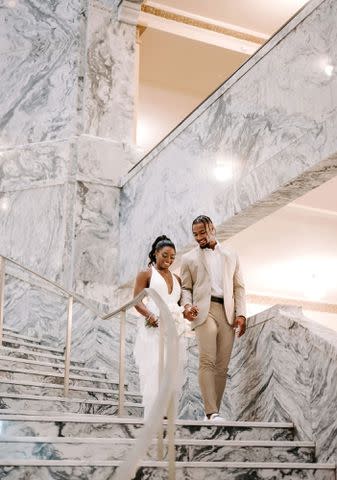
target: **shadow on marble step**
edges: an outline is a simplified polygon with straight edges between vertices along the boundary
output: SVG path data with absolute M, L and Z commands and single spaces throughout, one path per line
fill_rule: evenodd
M 43 416 L 23 415 L 0 415 L 2 429 L 1 434 L 11 436 L 26 436 L 71 437 L 110 438 L 114 437 L 123 438 L 136 438 L 144 424 L 144 419 L 95 416 L 96 415 L 47 415 Z M 206 425 L 201 422 L 188 422 L 176 421 L 176 440 L 210 440 L 214 442 L 218 440 L 293 440 L 293 427 L 274 424 L 269 427 L 262 424 L 253 425 L 249 424 L 232 422 L 225 425 Z M 163 426 L 166 428 L 166 421 Z
M 123 460 L 134 443 L 134 439 L 118 438 L 101 439 L 97 438 L 24 437 L 16 437 L 0 436 L 0 459 L 9 457 L 19 459 L 70 460 L 102 461 Z M 176 461 L 187 462 L 257 462 L 280 462 L 311 463 L 315 461 L 314 454 L 315 446 L 302 442 L 259 442 L 218 441 L 216 446 L 211 446 L 209 441 L 188 439 L 190 440 L 176 440 Z M 154 440 L 143 460 L 157 461 L 157 445 Z M 164 456 L 163 460 L 167 460 L 167 442 L 164 446 Z
M 189 463 L 176 463 L 176 480 L 286 480 L 335 480 L 335 470 L 333 465 L 322 465 L 284 464 L 281 469 L 278 464 L 267 464 L 263 465 L 247 463 L 231 463 L 214 465 Z M 36 480 L 54 479 L 89 480 L 111 480 L 119 462 L 99 462 L 85 466 L 85 462 L 47 461 L 36 461 L 30 462 L 26 460 L 21 462 L 9 459 L 0 463 L 0 478 L 6 478 L 6 480 L 25 480 L 29 478 Z M 157 462 L 142 462 L 137 472 L 135 480 L 167 480 L 167 464 Z
M 16 367 L 34 370 L 41 370 L 42 368 L 52 372 L 60 373 L 64 371 L 64 363 L 60 362 L 56 363 L 40 360 L 21 358 L 11 355 L 0 355 L 0 365 L 7 368 L 9 371 L 12 367 Z M 76 374 L 90 375 L 99 378 L 107 378 L 109 372 L 98 369 L 88 368 L 83 367 L 75 365 L 70 365 L 70 372 Z
M 5 394 L 14 394 L 46 396 L 63 396 L 63 389 L 64 391 L 63 380 L 58 385 L 57 383 L 25 381 L 19 381 L 15 379 L 3 378 L 0 381 L 0 398 L 2 393 Z M 109 400 L 116 400 L 118 397 L 118 383 L 113 383 L 110 388 L 105 389 L 103 388 L 96 388 L 92 385 L 88 386 L 84 386 L 70 385 L 69 393 L 68 397 L 71 398 L 76 397 L 84 399 Z M 125 385 L 125 394 L 139 396 L 138 392 L 132 392 L 128 390 L 127 385 Z
M 59 373 L 45 370 L 34 370 L 27 368 L 23 368 L 20 366 L 9 365 L 8 367 L 0 364 L 0 379 L 10 379 L 19 382 L 26 380 L 43 383 L 64 383 L 64 372 Z M 80 374 L 70 373 L 69 379 L 71 385 L 82 386 L 87 388 L 98 388 L 107 389 L 116 388 L 117 382 L 106 378 L 101 378 Z
M 26 349 L 28 349 L 33 352 L 35 351 L 38 352 L 48 352 L 53 354 L 56 355 L 62 356 L 64 353 L 64 349 L 57 348 L 41 345 L 37 343 L 32 343 L 15 339 L 12 339 L 5 337 L 3 339 L 3 346 L 19 348 L 23 347 Z
M 23 347 L 18 346 L 14 348 L 4 346 L 0 346 L 0 353 L 8 355 L 15 357 L 35 360 L 42 359 L 45 361 L 53 361 L 61 363 L 59 364 L 64 364 L 64 356 L 59 354 L 55 355 L 46 351 L 38 352 L 30 349 L 26 349 Z M 71 365 L 75 366 L 81 366 L 85 365 L 85 362 L 77 360 L 71 359 Z

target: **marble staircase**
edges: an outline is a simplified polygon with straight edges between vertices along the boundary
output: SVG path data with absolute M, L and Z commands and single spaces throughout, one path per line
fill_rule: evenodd
M 98 369 L 87 368 L 80 362 L 71 362 L 71 386 L 68 398 L 62 397 L 63 351 L 38 339 L 31 338 L 5 328 L 3 345 L 0 350 L 0 479 L 16 480 L 37 479 L 112 480 L 115 471 L 127 454 L 143 425 L 141 397 L 138 393 L 129 391 L 126 384 L 126 411 L 128 416 L 121 418 L 117 416 L 118 384 L 108 373 Z M 283 422 L 237 422 L 229 421 L 216 425 L 209 422 L 190 420 L 177 420 L 175 448 L 176 452 L 177 480 L 261 480 L 292 479 L 335 480 L 335 464 L 319 464 L 315 462 L 315 443 L 308 441 L 295 441 L 293 423 Z M 167 479 L 166 449 L 168 443 L 164 440 L 164 461 L 157 461 L 157 446 L 154 439 L 137 472 L 135 479 Z

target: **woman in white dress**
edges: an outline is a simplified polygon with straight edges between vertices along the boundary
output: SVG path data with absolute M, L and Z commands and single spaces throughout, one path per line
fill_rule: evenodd
M 145 319 L 140 324 L 137 333 L 134 352 L 135 358 L 139 371 L 141 392 L 143 396 L 144 414 L 145 418 L 148 416 L 158 391 L 158 377 L 159 335 L 158 322 L 160 321 L 158 309 L 154 302 L 150 299 L 148 303 L 140 302 L 135 308 Z M 180 278 L 176 275 L 171 273 L 170 268 L 175 259 L 176 251 L 175 246 L 169 238 L 164 235 L 159 237 L 154 242 L 149 257 L 150 261 L 147 269 L 138 273 L 135 284 L 134 291 L 134 297 L 145 288 L 153 288 L 161 297 L 168 306 L 171 312 L 176 314 L 180 307 L 178 306 L 181 295 L 181 283 Z M 180 335 L 180 349 L 178 379 L 177 398 L 178 400 L 183 383 L 183 370 L 185 355 L 185 343 L 183 335 Z M 192 309 L 186 318 L 192 320 L 195 313 Z M 182 313 L 179 312 L 182 318 Z M 183 331 L 177 333 L 183 333 Z

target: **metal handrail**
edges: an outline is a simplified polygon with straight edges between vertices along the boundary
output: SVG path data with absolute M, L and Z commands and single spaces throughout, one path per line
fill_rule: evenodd
M 21 264 L 15 260 L 9 257 L 0 254 L 0 258 L 1 258 L 10 263 L 17 266 L 27 272 L 42 280 L 48 284 L 54 287 L 64 294 L 68 299 L 71 295 L 77 302 L 82 304 L 86 307 L 93 313 L 101 318 L 101 313 L 84 300 L 83 298 L 74 292 L 67 289 L 57 283 Z
M 1 280 L 1 265 L 3 265 L 1 259 L 13 264 L 33 275 L 44 281 L 64 293 L 67 298 L 71 297 L 79 303 L 86 307 L 93 313 L 102 320 L 106 320 L 111 318 L 117 315 L 123 311 L 123 310 L 127 310 L 133 307 L 143 299 L 147 295 L 142 292 L 136 297 L 119 307 L 104 315 L 87 302 L 80 296 L 74 292 L 65 288 L 57 283 L 21 264 L 15 260 L 9 257 L 0 254 L 0 282 Z M 1 290 L 1 284 L 0 287 Z
M 158 440 L 158 451 L 162 453 L 163 437 L 163 418 L 166 414 L 168 418 L 167 426 L 168 436 L 168 480 L 175 480 L 175 448 L 174 444 L 175 426 L 175 394 L 177 379 L 177 373 L 179 357 L 178 338 L 174 322 L 168 307 L 157 292 L 149 288 L 145 289 L 134 298 L 123 305 L 107 314 L 103 315 L 88 304 L 82 298 L 53 281 L 22 265 L 18 262 L 8 257 L 0 255 L 0 345 L 2 344 L 3 330 L 4 297 L 5 275 L 5 266 L 6 262 L 12 263 L 56 288 L 68 297 L 66 341 L 64 375 L 64 394 L 69 395 L 69 382 L 71 347 L 73 300 L 77 301 L 86 307 L 99 318 L 103 320 L 108 320 L 120 314 L 119 388 L 118 416 L 124 415 L 125 395 L 125 350 L 126 340 L 125 336 L 126 318 L 126 311 L 134 307 L 145 297 L 151 297 L 159 309 L 161 322 L 160 335 L 160 356 L 164 359 L 164 344 L 166 338 L 166 358 L 171 360 L 162 363 L 161 381 L 157 397 L 152 408 L 150 419 L 146 424 L 127 458 L 118 469 L 114 477 L 117 480 L 131 480 L 135 475 L 138 463 L 148 449 L 155 434 L 159 431 Z

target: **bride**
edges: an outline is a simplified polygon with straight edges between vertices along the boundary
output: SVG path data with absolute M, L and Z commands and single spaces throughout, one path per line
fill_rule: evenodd
M 175 320 L 176 325 L 179 335 L 179 362 L 177 399 L 183 384 L 183 370 L 185 355 L 185 345 L 183 333 L 189 329 L 188 322 L 183 319 L 193 320 L 196 313 L 195 307 L 182 314 L 183 308 L 178 306 L 181 295 L 181 282 L 178 276 L 171 273 L 170 268 L 175 259 L 176 252 L 175 245 L 167 236 L 163 235 L 154 240 L 149 256 L 150 261 L 146 270 L 138 273 L 135 284 L 134 291 L 134 297 L 145 288 L 153 288 L 168 306 Z M 141 392 L 143 396 L 144 413 L 145 419 L 149 414 L 158 390 L 159 373 L 158 368 L 159 346 L 159 335 L 158 322 L 160 321 L 158 308 L 150 298 L 148 303 L 141 302 L 134 308 L 146 319 L 139 324 L 134 351 L 135 358 L 139 371 Z

